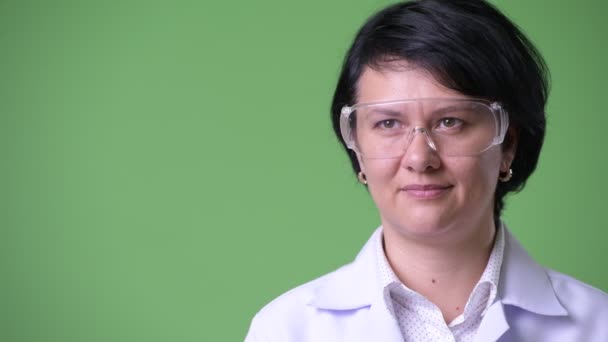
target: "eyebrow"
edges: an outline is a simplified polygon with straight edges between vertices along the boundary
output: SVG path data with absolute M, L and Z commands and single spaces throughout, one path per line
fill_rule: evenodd
M 435 114 L 448 113 L 454 111 L 466 109 L 472 109 L 473 107 L 469 105 L 465 104 L 454 104 L 456 105 L 451 105 L 435 109 L 430 113 Z
M 398 110 L 388 108 L 384 108 L 380 106 L 371 106 L 367 108 L 366 113 L 370 115 L 383 115 L 391 117 L 399 117 L 408 116 L 409 111 L 405 110 L 400 111 Z M 439 115 L 456 111 L 470 109 L 474 108 L 470 105 L 465 103 L 455 103 L 457 104 L 452 104 L 429 111 L 426 115 Z
M 372 107 L 368 113 L 371 114 L 380 114 L 389 116 L 394 117 L 398 117 L 402 116 L 402 113 L 401 112 L 389 109 L 381 108 L 376 108 Z

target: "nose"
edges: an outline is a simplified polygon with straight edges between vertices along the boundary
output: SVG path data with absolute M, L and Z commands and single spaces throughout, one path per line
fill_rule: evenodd
M 420 172 L 427 172 L 427 171 L 439 168 L 441 162 L 436 150 L 436 146 L 427 132 L 425 128 L 415 127 L 411 132 L 409 144 L 402 158 L 401 166 L 411 171 Z

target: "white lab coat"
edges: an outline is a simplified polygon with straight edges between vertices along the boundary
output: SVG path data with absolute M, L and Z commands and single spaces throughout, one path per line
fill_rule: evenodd
M 287 292 L 264 307 L 254 318 L 245 342 L 364 342 L 391 342 L 404 341 L 395 319 L 390 314 L 383 298 L 387 294 L 380 287 L 373 241 L 382 230 L 378 228 L 354 261 L 333 272 Z M 506 341 L 560 342 L 565 341 L 588 342 L 608 342 L 608 294 L 563 274 L 541 267 L 528 255 L 517 240 L 505 228 L 505 248 L 497 297 L 484 316 L 475 338 L 475 342 Z

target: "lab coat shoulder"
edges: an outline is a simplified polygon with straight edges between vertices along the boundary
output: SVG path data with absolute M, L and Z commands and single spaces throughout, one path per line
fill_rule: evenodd
M 365 245 L 354 261 L 328 274 L 290 290 L 269 303 L 258 312 L 253 319 L 245 342 L 294 342 L 313 341 L 317 342 L 328 341 L 365 341 L 376 340 L 368 336 L 379 330 L 384 341 L 396 340 L 383 337 L 400 336 L 400 332 L 390 317 L 385 305 L 380 305 L 382 299 L 378 295 L 378 284 L 376 276 L 376 262 L 373 242 L 381 232 L 379 228 Z
M 292 289 L 276 298 L 264 306 L 253 318 L 246 341 L 250 342 L 269 341 L 280 340 L 291 334 L 294 330 L 301 330 L 299 326 L 306 321 L 307 311 L 313 309 L 308 304 L 312 298 L 316 287 L 332 274 L 328 274 Z
M 328 287 L 334 287 L 336 283 L 343 283 L 339 280 L 352 271 L 353 264 L 351 263 L 309 282 L 299 286 L 281 295 L 262 308 L 253 318 L 245 342 L 267 342 L 280 341 L 285 342 L 312 341 L 317 331 L 326 334 L 332 329 L 332 320 L 335 316 L 333 312 L 322 314 L 325 308 L 318 300 L 319 296 L 323 296 Z M 320 329 L 322 325 L 325 329 Z
M 261 309 L 253 319 L 245 342 L 300 342 L 347 341 L 352 342 L 375 341 L 402 341 L 402 336 L 398 326 L 388 310 L 384 298 L 386 294 L 378 282 L 376 255 L 373 242 L 381 232 L 377 230 L 353 262 L 342 267 L 333 272 L 300 286 L 280 296 Z M 526 252 L 521 245 L 507 230 L 498 299 L 489 309 L 482 321 L 475 341 L 549 341 L 553 342 L 568 341 L 604 342 L 608 341 L 608 295 L 600 290 L 561 273 L 547 269 L 536 263 Z
M 502 268 L 500 285 L 501 289 L 501 302 L 504 306 L 506 319 L 510 328 L 500 341 L 573 341 L 604 342 L 608 341 L 608 326 L 604 323 L 608 321 L 608 295 L 600 290 L 562 273 L 543 267 L 530 258 L 519 242 L 507 231 L 507 243 L 505 247 L 505 257 Z
M 591 341 L 608 340 L 608 294 L 596 288 L 567 275 L 551 270 L 546 270 L 551 280 L 555 294 L 562 305 L 568 313 L 568 320 L 572 325 L 577 327 L 581 335 L 579 340 Z
M 544 291 L 555 298 L 561 310 L 549 309 L 552 305 L 548 302 L 543 306 L 528 306 L 534 299 L 529 297 L 527 302 L 520 301 L 520 305 L 506 305 L 505 309 L 507 318 L 510 328 L 501 341 L 530 341 L 565 342 L 575 341 L 598 342 L 604 342 L 608 341 L 608 295 L 600 290 L 579 281 L 567 275 L 551 270 L 545 270 L 551 285 Z
M 561 303 L 567 310 L 570 315 L 577 315 L 584 312 L 591 311 L 595 314 L 608 314 L 608 294 L 592 286 L 565 274 L 547 268 L 547 272 L 551 280 L 554 289 Z M 580 308 L 587 308 L 592 310 L 580 310 Z

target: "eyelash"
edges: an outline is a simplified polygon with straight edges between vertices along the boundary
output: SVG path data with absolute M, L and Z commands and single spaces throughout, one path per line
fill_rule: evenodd
M 438 121 L 438 126 L 442 125 L 443 124 L 447 129 L 461 126 L 464 123 L 463 120 L 457 118 L 451 117 L 445 117 L 447 118 L 443 118 Z M 446 126 L 444 125 L 447 120 L 453 120 L 454 122 L 455 123 L 451 126 Z
M 437 127 L 442 126 L 442 125 L 447 129 L 461 126 L 461 125 L 465 123 L 460 119 L 452 117 L 447 117 L 440 119 L 437 123 Z M 386 129 L 393 129 L 395 124 L 396 125 L 401 123 L 395 119 L 386 119 L 380 121 L 375 124 L 375 128 Z M 445 125 L 445 124 L 447 120 L 453 120 L 454 122 L 453 126 Z M 386 124 L 390 125 L 392 127 L 386 127 Z
M 375 125 L 377 128 L 388 129 L 392 129 L 393 127 L 388 128 L 386 127 L 385 126 L 386 123 L 390 123 L 392 125 L 398 124 L 398 121 L 394 119 L 386 119 L 380 121 Z

